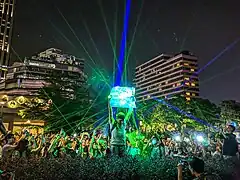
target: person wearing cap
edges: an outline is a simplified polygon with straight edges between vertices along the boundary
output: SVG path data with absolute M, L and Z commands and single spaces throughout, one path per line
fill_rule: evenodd
M 110 126 L 110 133 L 111 137 L 110 142 L 111 151 L 112 155 L 116 155 L 121 157 L 124 156 L 126 147 L 126 123 L 130 118 L 132 114 L 133 110 L 132 108 L 129 108 L 127 114 L 125 115 L 126 114 L 122 112 L 118 112 L 116 116 L 116 119 L 114 118 L 113 113 L 112 106 L 111 108 L 109 104 L 109 108 Z
M 236 135 L 233 134 L 233 133 L 235 130 L 235 125 L 232 123 L 228 123 L 230 124 L 227 124 L 225 131 L 225 133 L 222 133 L 223 144 L 222 149 L 222 154 L 225 160 L 226 159 L 233 159 L 237 157 L 238 155 L 238 144 L 236 139 Z

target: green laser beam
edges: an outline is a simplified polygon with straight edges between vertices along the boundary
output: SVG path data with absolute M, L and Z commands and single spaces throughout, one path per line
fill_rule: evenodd
M 117 32 L 118 22 L 118 1 L 114 1 L 116 2 L 116 9 L 114 17 L 114 23 L 115 21 L 114 28 L 114 48 L 116 54 L 117 48 L 117 34 L 118 30 Z M 113 67 L 113 82 L 115 79 L 116 66 L 117 62 L 117 57 L 115 57 L 116 55 L 114 56 Z
M 65 17 L 62 13 L 59 8 L 56 7 L 59 13 L 65 22 L 68 26 L 71 31 L 78 41 L 80 45 L 83 49 L 94 65 L 96 65 L 96 63 L 90 55 L 86 48 L 85 47 L 82 42 L 78 37 L 73 29 Z M 101 73 L 100 76 L 102 76 L 103 80 L 105 78 Z M 109 83 L 108 86 L 110 87 Z
M 116 49 L 114 49 L 113 41 L 111 35 L 108 24 L 107 23 L 106 17 L 102 6 L 102 1 L 100 0 L 98 0 L 98 2 L 100 9 L 103 19 L 107 32 L 110 42 L 113 52 L 114 57 L 114 61 L 117 61 L 117 56 Z
M 92 107 L 95 102 L 98 98 L 102 92 L 104 88 L 105 87 L 103 87 L 98 95 L 94 100 L 89 108 L 84 115 L 82 119 L 84 119 L 87 114 Z M 79 126 L 75 127 L 78 128 L 78 127 Z M 81 121 L 82 121 L 82 120 L 81 119 Z
M 68 124 L 70 123 L 67 121 L 62 113 L 58 108 L 54 102 L 52 102 L 56 109 L 58 109 L 58 110 L 60 114 L 64 119 L 64 121 L 65 119 Z M 45 88 L 41 87 L 39 88 L 42 89 L 45 95 L 49 97 L 49 99 L 51 99 L 47 93 L 44 89 Z M 25 62 L 20 58 L 19 60 L 23 62 Z M 71 125 L 70 127 L 74 130 Z M 18 57 L 20 57 L 19 54 Z M 42 84 L 44 85 L 43 82 Z M 16 51 L 15 52 L 16 54 Z
M 98 56 L 99 56 L 100 62 L 103 66 L 103 63 L 104 65 L 103 60 L 97 47 L 95 42 L 92 37 L 91 33 L 86 22 L 84 18 L 82 16 L 82 20 L 85 28 L 90 38 L 91 42 L 92 43 L 94 47 L 96 52 L 97 52 Z

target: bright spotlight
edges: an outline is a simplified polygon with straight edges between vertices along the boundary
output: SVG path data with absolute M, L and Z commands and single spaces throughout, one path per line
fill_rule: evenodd
M 175 139 L 177 141 L 181 141 L 181 138 L 179 135 L 175 136 L 174 140 Z
M 74 136 L 75 137 L 78 135 L 75 133 Z
M 185 138 L 184 141 L 186 142 L 190 142 L 190 139 L 189 138 Z
M 196 137 L 196 138 L 198 142 L 203 142 L 204 140 L 203 136 L 199 135 Z

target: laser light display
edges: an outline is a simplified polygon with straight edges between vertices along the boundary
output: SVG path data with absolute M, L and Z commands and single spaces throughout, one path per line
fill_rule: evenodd
M 128 108 L 136 108 L 135 92 L 135 88 L 131 87 L 125 87 L 115 86 L 117 87 L 113 87 L 110 93 L 109 97 L 110 101 L 110 105 L 111 107 Z

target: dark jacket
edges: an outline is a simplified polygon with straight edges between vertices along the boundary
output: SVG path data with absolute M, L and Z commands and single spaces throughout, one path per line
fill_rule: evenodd
M 231 133 L 232 134 L 228 134 L 224 135 L 226 136 L 224 139 L 222 151 L 222 154 L 228 156 L 236 156 L 236 154 L 238 151 L 238 144 L 236 138 L 236 136 L 235 135 Z

